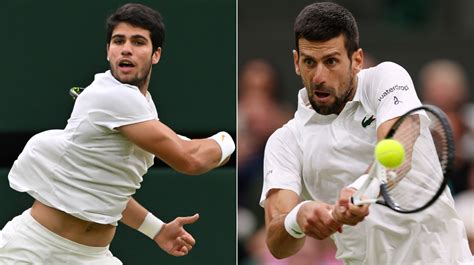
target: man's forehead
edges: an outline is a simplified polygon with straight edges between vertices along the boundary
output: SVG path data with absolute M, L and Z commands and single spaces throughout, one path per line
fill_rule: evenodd
M 116 36 L 133 37 L 142 37 L 148 39 L 150 39 L 151 34 L 150 31 L 141 27 L 135 26 L 125 22 L 119 22 L 115 27 L 112 33 L 112 37 Z
M 346 49 L 344 41 L 344 37 L 341 35 L 326 41 L 314 41 L 308 40 L 304 38 L 300 38 L 298 42 L 300 52 L 305 54 L 309 53 L 313 54 L 315 53 L 323 55 L 327 54 L 331 54 L 335 53 L 344 54 L 346 53 Z

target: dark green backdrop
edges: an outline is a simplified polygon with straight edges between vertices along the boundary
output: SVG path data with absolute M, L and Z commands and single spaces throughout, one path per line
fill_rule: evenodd
M 0 9 L 0 22 L 2 61 L 0 65 L 1 86 L 0 107 L 0 163 L 0 228 L 9 220 L 31 205 L 31 198 L 27 195 L 13 191 L 8 187 L 7 171 L 30 136 L 42 130 L 64 127 L 74 104 L 67 92 L 71 86 L 87 86 L 93 79 L 94 74 L 107 70 L 105 34 L 105 18 L 125 1 L 116 0 L 98 1 L 93 0 L 65 1 L 6 0 Z M 166 38 L 160 63 L 154 67 L 150 87 L 161 121 L 180 133 L 190 136 L 207 136 L 224 129 L 235 136 L 236 116 L 236 0 L 162 0 L 158 1 L 138 1 L 161 11 L 166 29 Z M 195 237 L 198 243 L 188 257 L 176 258 L 167 255 L 149 239 L 121 224 L 111 247 L 114 254 L 126 264 L 220 264 L 236 264 L 236 211 L 235 158 L 227 167 L 213 171 L 202 176 L 185 176 L 163 167 L 154 167 L 146 177 L 142 187 L 135 196 L 139 201 L 165 221 L 169 221 L 178 216 L 200 213 L 202 218 L 195 224 L 187 227 Z
M 95 73 L 107 70 L 105 34 L 105 18 L 125 1 L 110 0 L 104 1 L 89 0 L 73 1 L 60 1 L 8 0 L 3 2 L 0 11 L 0 22 L 2 61 L 0 65 L 1 81 L 0 114 L 0 131 L 37 130 L 64 127 L 73 103 L 67 93 L 68 89 L 73 86 L 87 86 L 93 79 Z M 164 19 L 166 33 L 161 62 L 154 67 L 150 89 L 156 103 L 161 120 L 176 130 L 206 132 L 221 129 L 235 131 L 235 122 L 236 38 L 236 0 L 163 0 L 161 1 L 139 1 L 159 10 Z

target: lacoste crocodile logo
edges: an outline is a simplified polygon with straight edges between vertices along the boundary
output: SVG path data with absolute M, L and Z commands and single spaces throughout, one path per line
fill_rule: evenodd
M 375 122 L 375 118 L 373 114 L 370 118 L 366 119 L 368 117 L 364 117 L 364 118 L 361 123 L 362 127 L 365 128 L 370 125 L 374 120 Z

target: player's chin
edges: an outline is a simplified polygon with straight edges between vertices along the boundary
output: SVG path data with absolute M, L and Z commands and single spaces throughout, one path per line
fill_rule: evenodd
M 135 75 L 127 74 L 119 74 L 117 79 L 121 82 L 121 83 L 126 84 L 136 85 L 138 83 L 137 80 L 138 79 Z
M 317 106 L 316 110 L 319 114 L 326 115 L 335 114 L 336 112 L 334 106 L 335 105 L 329 104 L 320 104 L 322 105 L 318 105 L 318 108 Z
M 332 114 L 334 111 L 334 102 L 330 100 L 326 100 L 322 101 L 316 100 L 313 99 L 312 105 L 315 110 L 319 113 L 325 115 Z

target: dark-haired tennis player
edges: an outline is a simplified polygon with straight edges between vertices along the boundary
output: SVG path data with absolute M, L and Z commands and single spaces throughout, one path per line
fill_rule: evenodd
M 139 4 L 125 4 L 107 19 L 107 54 L 111 70 L 96 75 L 94 80 L 76 100 L 72 114 L 65 129 L 44 131 L 31 138 L 9 172 L 9 180 L 12 188 L 21 192 L 26 192 L 35 199 L 33 206 L 9 222 L 0 233 L 0 264 L 122 264 L 109 250 L 109 245 L 115 234 L 117 222 L 121 221 L 151 238 L 167 253 L 177 256 L 187 255 L 195 243 L 194 239 L 182 226 L 195 222 L 199 216 L 179 217 L 169 223 L 165 223 L 150 213 L 131 197 L 140 186 L 142 179 L 156 156 L 178 171 L 190 174 L 200 174 L 224 164 L 236 148 L 229 133 L 221 132 L 207 139 L 190 140 L 179 136 L 159 120 L 153 100 L 148 90 L 152 66 L 159 62 L 164 38 L 164 27 L 159 12 Z
M 383 139 L 397 118 L 409 110 L 421 105 L 409 74 L 399 65 L 387 61 L 372 68 L 362 70 L 363 53 L 359 46 L 359 36 L 355 20 L 348 10 L 334 3 L 320 2 L 306 6 L 297 17 L 294 28 L 296 45 L 293 53 L 296 72 L 301 77 L 305 87 L 298 92 L 298 108 L 293 119 L 273 134 L 267 142 L 264 161 L 264 182 L 260 204 L 265 208 L 265 215 L 268 247 L 275 257 L 284 258 L 297 253 L 303 245 L 306 235 L 320 240 L 331 236 L 337 247 L 336 257 L 349 264 L 472 264 L 472 256 L 468 248 L 466 234 L 463 224 L 456 214 L 451 194 L 448 188 L 434 205 L 421 212 L 413 214 L 400 214 L 384 206 L 376 205 L 368 206 L 354 206 L 349 199 L 359 186 L 357 179 L 366 172 L 374 158 L 373 150 L 378 140 Z M 412 165 L 414 171 L 423 173 L 423 163 L 421 159 L 413 157 L 417 162 Z M 426 159 L 437 159 L 434 154 L 428 154 Z

